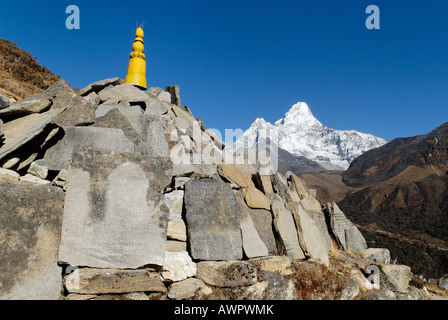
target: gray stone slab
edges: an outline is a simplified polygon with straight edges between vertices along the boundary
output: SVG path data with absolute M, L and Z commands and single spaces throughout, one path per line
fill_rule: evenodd
M 0 149 L 0 159 L 2 159 L 25 144 L 44 131 L 45 127 L 66 109 L 64 108 L 54 108 L 47 112 L 40 114 L 33 114 L 11 121 L 1 126 L 5 139 L 4 144 Z
M 191 254 L 193 259 L 202 260 L 237 260 L 243 257 L 242 241 L 239 218 L 235 211 L 238 207 L 237 201 L 229 184 L 224 183 L 216 180 L 208 179 L 200 180 L 192 179 L 185 184 L 185 198 L 186 216 Z
M 0 300 L 56 300 L 60 297 L 62 286 L 61 269 L 57 263 L 58 248 L 60 240 L 64 201 L 64 193 L 60 188 L 33 184 L 8 181 L 0 181 L 0 201 L 1 205 L 0 220 Z
M 268 256 L 269 252 L 266 246 L 262 240 L 255 226 L 251 216 L 249 212 L 249 207 L 245 203 L 243 196 L 239 192 L 236 196 L 239 207 L 237 211 L 239 217 L 243 243 L 243 248 L 245 255 L 249 258 Z
M 309 257 L 317 260 L 329 267 L 329 257 L 328 252 L 323 239 L 322 239 L 320 231 L 316 225 L 314 221 L 310 216 L 303 208 L 300 204 L 296 204 L 293 208 L 293 214 L 299 236 L 299 240 L 301 247 Z
M 61 80 L 42 93 L 38 93 L 18 102 L 11 105 L 7 108 L 0 110 L 0 115 L 7 115 L 28 114 L 39 113 L 44 111 L 49 108 L 51 104 L 53 99 L 60 91 L 65 90 L 71 90 L 67 82 Z
M 106 87 L 119 85 L 124 83 L 124 81 L 116 77 L 115 78 L 107 79 L 95 82 L 80 90 L 79 93 L 82 96 L 86 96 L 92 93 L 93 92 L 97 93 L 106 88 Z
M 134 144 L 126 137 L 121 129 L 106 128 L 98 127 L 64 127 L 65 135 L 58 143 L 47 151 L 44 157 L 48 164 L 50 170 L 60 171 L 64 169 L 68 169 L 69 163 L 72 158 L 72 153 L 81 147 L 93 147 L 105 151 L 128 152 L 134 152 Z
M 277 232 L 287 252 L 287 256 L 293 259 L 305 259 L 305 255 L 301 248 L 299 243 L 298 234 L 293 217 L 290 211 L 286 209 L 285 205 L 280 199 L 279 195 L 273 195 L 277 197 L 270 197 L 273 201 L 272 205 L 272 209 L 274 217 L 274 225 Z
M 167 235 L 168 209 L 164 204 L 163 191 L 171 182 L 171 163 L 161 158 L 137 156 L 129 153 L 103 152 L 93 149 L 83 149 L 75 153 L 69 170 L 66 185 L 67 190 L 65 203 L 62 236 L 59 252 L 59 261 L 73 265 L 100 268 L 132 269 L 148 265 L 164 265 Z
M 266 246 L 270 255 L 275 255 L 277 252 L 277 248 L 276 241 L 274 233 L 273 219 L 271 211 L 260 209 L 249 209 L 250 214 L 255 227 L 257 230 L 260 237 Z
M 56 95 L 53 101 L 53 106 L 58 107 L 66 107 L 66 110 L 53 121 L 59 126 L 83 126 L 93 124 L 95 121 L 95 106 L 83 98 L 79 95 L 73 92 L 72 88 L 65 88 Z

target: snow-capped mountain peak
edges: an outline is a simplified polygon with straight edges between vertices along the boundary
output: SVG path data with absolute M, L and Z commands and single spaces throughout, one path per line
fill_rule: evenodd
M 229 152 L 235 152 L 241 149 L 254 148 L 261 141 L 269 139 L 281 148 L 298 157 L 305 157 L 320 164 L 323 167 L 330 170 L 347 170 L 353 160 L 362 154 L 370 150 L 381 146 L 387 143 L 387 141 L 369 134 L 362 133 L 352 130 L 342 131 L 329 128 L 325 126 L 316 119 L 308 105 L 303 102 L 298 102 L 288 111 L 283 118 L 279 120 L 273 125 L 261 118 L 257 119 L 252 125 L 234 145 L 228 147 Z
M 296 126 L 301 125 L 311 126 L 314 125 L 322 125 L 314 116 L 309 107 L 306 103 L 302 102 L 298 102 L 286 113 L 284 118 L 277 121 L 274 125 L 292 125 Z

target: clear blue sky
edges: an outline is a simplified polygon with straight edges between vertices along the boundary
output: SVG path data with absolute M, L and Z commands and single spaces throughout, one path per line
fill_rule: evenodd
M 12 41 L 38 58 L 39 62 L 69 82 L 73 88 L 81 88 L 92 82 L 116 76 L 123 79 L 126 73 L 137 20 L 146 22 L 145 37 L 149 86 L 180 85 L 182 104 L 188 105 L 195 115 L 202 117 L 207 127 L 219 129 L 247 129 L 256 118 L 261 117 L 271 122 L 278 120 L 298 101 L 307 102 L 315 115 L 323 124 L 336 129 L 354 129 L 388 139 L 425 134 L 448 120 L 448 0 L 421 1 L 387 0 L 324 0 L 302 1 L 231 0 L 223 1 L 208 0 L 134 1 L 38 1 L 2 1 L 0 15 L 0 38 Z M 81 29 L 69 31 L 65 28 L 66 7 L 71 4 L 79 6 L 81 13 Z M 375 4 L 381 9 L 381 30 L 367 30 L 365 23 L 368 16 L 365 12 L 367 5 Z

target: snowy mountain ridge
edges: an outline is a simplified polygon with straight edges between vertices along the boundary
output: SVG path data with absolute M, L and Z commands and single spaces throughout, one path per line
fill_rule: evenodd
M 329 128 L 325 126 L 315 118 L 307 104 L 303 102 L 298 102 L 286 113 L 285 117 L 277 121 L 274 125 L 261 118 L 257 119 L 252 125 L 238 140 L 234 145 L 228 147 L 230 152 L 236 153 L 240 150 L 254 148 L 261 141 L 268 139 L 274 142 L 281 148 L 298 157 L 302 156 L 316 162 L 326 169 L 331 170 L 345 170 L 349 168 L 351 162 L 357 157 L 370 150 L 384 145 L 388 141 L 370 134 L 363 133 L 353 130 L 337 130 Z

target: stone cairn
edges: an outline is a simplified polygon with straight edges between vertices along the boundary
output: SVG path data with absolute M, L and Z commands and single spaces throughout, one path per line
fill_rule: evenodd
M 340 276 L 340 288 L 331 299 L 428 299 L 424 290 L 410 286 L 411 272 L 410 267 L 391 264 L 389 250 L 369 248 L 359 229 L 349 221 L 335 203 L 322 205 L 315 199 L 315 190 L 309 190 L 304 181 L 291 173 L 262 175 L 256 165 L 224 163 L 224 143 L 185 107 L 180 106 L 179 87 L 169 86 L 166 91 L 152 87 L 146 92 L 115 78 L 96 82 L 76 93 L 63 79 L 44 92 L 0 109 L 0 200 L 2 211 L 0 217 L 0 299 L 64 299 L 68 300 L 129 299 L 133 300 L 198 299 L 294 300 L 303 298 L 304 279 L 299 277 L 306 270 L 326 270 Z M 330 297 L 324 293 L 319 299 Z

